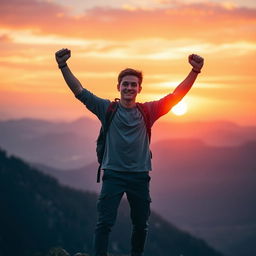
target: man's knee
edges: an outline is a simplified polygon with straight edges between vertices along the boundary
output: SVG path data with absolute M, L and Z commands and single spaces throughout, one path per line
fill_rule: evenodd
M 98 209 L 98 220 L 96 225 L 96 229 L 103 229 L 110 230 L 115 223 L 116 217 L 116 213 L 111 211 L 106 210 L 106 208 L 99 202 L 97 207 Z
M 110 232 L 114 224 L 114 221 L 105 220 L 105 221 L 103 220 L 101 221 L 96 224 L 96 228 L 95 230 L 96 232 L 101 231 L 106 232 Z
M 113 199 L 115 200 L 111 200 L 111 198 L 109 198 L 103 195 L 103 196 L 100 197 L 97 203 L 98 217 L 97 226 L 96 224 L 96 229 L 100 229 L 111 230 L 112 227 L 115 223 L 117 215 L 117 210 L 119 203 L 120 199 L 118 198 Z
M 139 207 L 133 208 L 131 210 L 131 214 L 132 224 L 138 226 L 147 226 L 148 224 L 148 220 L 150 216 L 151 212 L 150 207 L 150 200 L 142 200 Z

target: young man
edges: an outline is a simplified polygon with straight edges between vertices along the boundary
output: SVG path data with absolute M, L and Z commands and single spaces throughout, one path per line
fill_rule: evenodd
M 125 69 L 119 73 L 117 88 L 120 93 L 120 100 L 115 114 L 107 132 L 106 139 L 105 149 L 102 162 L 102 169 L 104 170 L 103 181 L 100 195 L 97 203 L 98 219 L 95 231 L 94 242 L 95 256 L 107 256 L 108 240 L 109 234 L 116 219 L 119 204 L 124 193 L 126 193 L 130 208 L 130 214 L 133 226 L 131 241 L 131 256 L 142 256 L 146 239 L 148 228 L 148 221 L 150 214 L 150 201 L 149 184 L 150 180 L 149 171 L 151 171 L 151 153 L 149 147 L 149 136 L 145 121 L 142 113 L 138 108 L 136 102 L 136 95 L 142 91 L 141 85 L 143 78 L 141 72 L 133 69 Z M 143 107 L 148 114 L 150 128 L 158 118 L 165 114 L 186 95 L 192 86 L 203 65 L 204 59 L 197 55 L 193 54 L 189 56 L 188 60 L 192 67 L 191 71 L 182 83 L 171 93 L 159 100 L 143 103 Z M 100 98 L 94 95 L 83 87 L 70 70 L 66 62 L 71 56 L 70 50 L 66 49 L 61 49 L 55 53 L 56 60 L 65 80 L 77 99 L 84 103 L 88 109 L 96 115 L 104 127 L 106 113 L 111 101 Z

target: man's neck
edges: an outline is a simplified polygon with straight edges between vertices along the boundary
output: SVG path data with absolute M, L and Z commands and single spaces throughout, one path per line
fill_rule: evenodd
M 134 101 L 129 101 L 122 99 L 120 99 L 120 103 L 123 107 L 127 108 L 131 108 L 135 107 L 136 103 L 134 99 Z

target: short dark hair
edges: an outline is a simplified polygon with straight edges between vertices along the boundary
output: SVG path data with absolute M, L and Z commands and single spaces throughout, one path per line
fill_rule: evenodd
M 131 68 L 127 68 L 123 70 L 119 73 L 118 78 L 118 83 L 119 85 L 124 76 L 131 75 L 138 77 L 140 87 L 143 79 L 143 75 L 142 72 Z

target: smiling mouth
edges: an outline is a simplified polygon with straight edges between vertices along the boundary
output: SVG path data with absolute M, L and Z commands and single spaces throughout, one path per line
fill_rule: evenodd
M 131 94 L 131 95 L 135 93 L 134 91 L 123 91 L 123 93 L 128 95 Z

